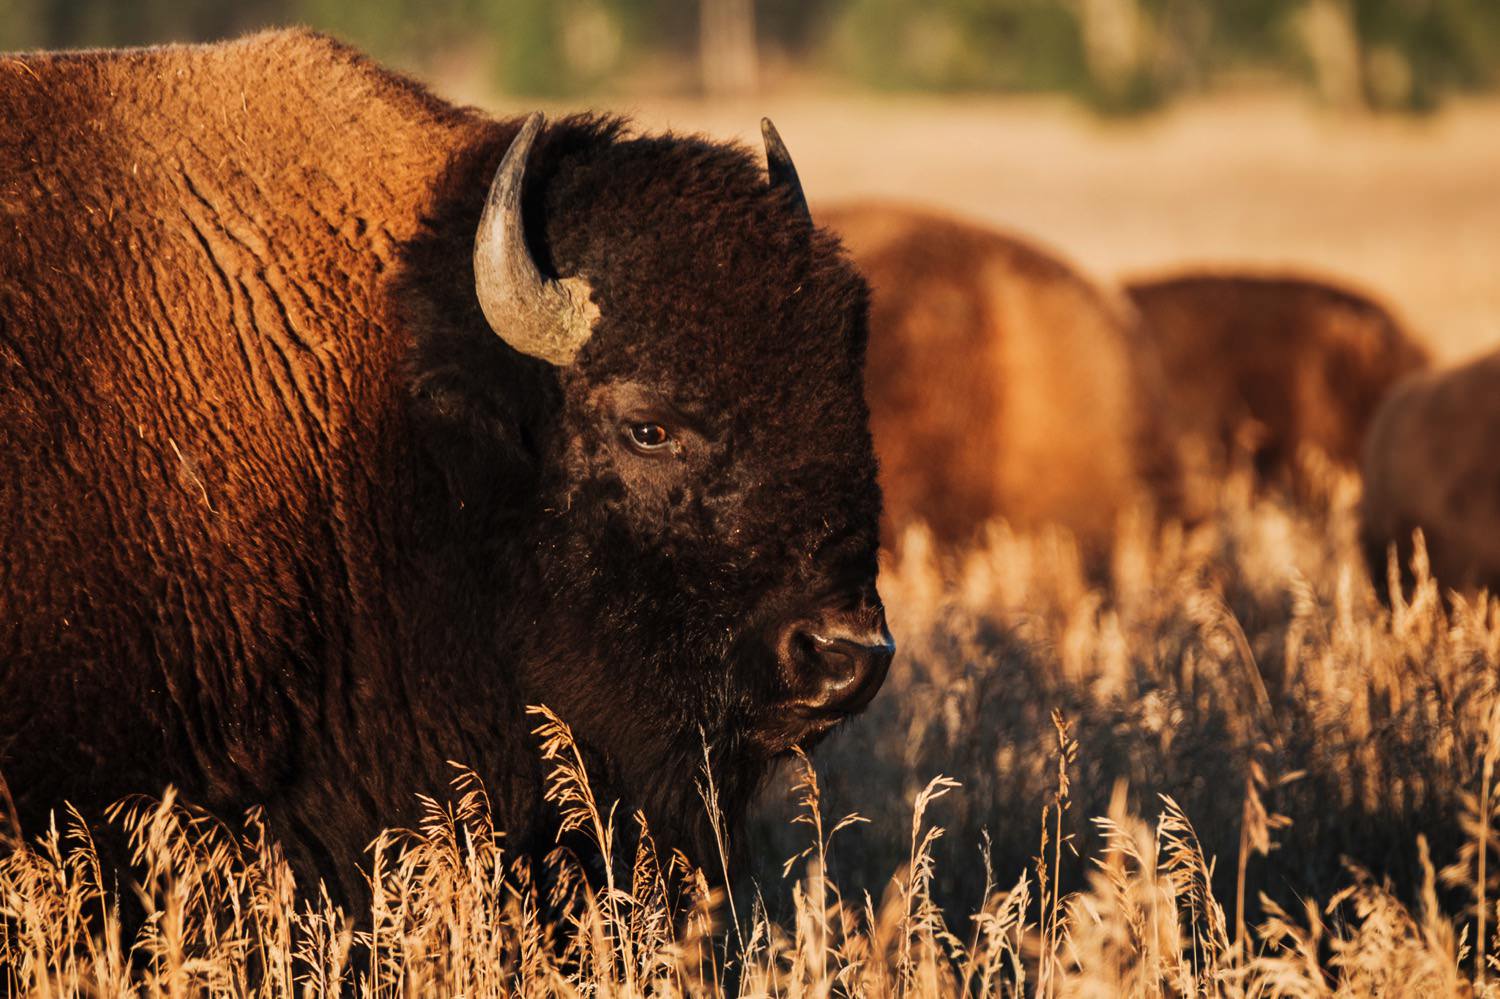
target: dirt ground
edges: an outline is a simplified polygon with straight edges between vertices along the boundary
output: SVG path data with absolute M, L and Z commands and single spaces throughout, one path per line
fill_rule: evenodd
M 1069 104 L 1049 99 L 772 97 L 739 103 L 598 101 L 595 106 L 628 112 L 649 127 L 701 132 L 759 144 L 758 117 L 770 114 L 792 150 L 812 202 L 878 195 L 943 207 L 1040 240 L 1102 279 L 1191 263 L 1297 268 L 1350 279 L 1392 303 L 1443 360 L 1457 360 L 1500 345 L 1500 100 L 1459 104 L 1428 120 L 1335 116 L 1292 97 L 1257 96 L 1190 104 L 1138 122 L 1104 122 Z M 578 109 L 577 101 L 548 112 Z M 513 101 L 496 109 L 519 110 Z

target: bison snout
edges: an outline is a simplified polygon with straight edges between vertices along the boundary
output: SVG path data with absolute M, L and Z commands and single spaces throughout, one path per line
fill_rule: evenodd
M 874 625 L 862 627 L 841 621 L 797 622 L 788 626 L 779 645 L 795 696 L 793 702 L 795 706 L 814 714 L 843 716 L 860 711 L 871 701 L 885 679 L 895 652 L 895 644 L 882 616 L 878 614 Z

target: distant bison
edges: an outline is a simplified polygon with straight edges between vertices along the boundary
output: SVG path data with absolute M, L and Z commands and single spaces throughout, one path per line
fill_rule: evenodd
M 1428 353 L 1387 309 L 1363 294 L 1301 276 L 1208 272 L 1189 272 L 1129 283 L 1127 289 L 1160 352 L 1180 422 L 1208 443 L 1212 467 L 1222 472 L 1238 453 L 1248 452 L 1260 480 L 1287 486 L 1295 483 L 1299 447 L 1313 445 L 1338 464 L 1352 468 L 1358 465 L 1363 437 L 1378 405 L 1398 378 L 1428 365 Z
M 303 869 L 346 878 L 376 829 L 411 819 L 415 792 L 445 787 L 451 758 L 476 767 L 514 844 L 547 846 L 552 836 L 527 704 L 546 703 L 574 728 L 603 798 L 646 810 L 662 843 L 705 855 L 697 776 L 707 742 L 728 821 L 737 821 L 767 768 L 862 708 L 880 685 L 893 652 L 875 585 L 880 500 L 862 385 L 867 291 L 832 237 L 811 224 L 790 158 L 767 126 L 770 181 L 746 150 L 686 137 L 634 137 L 614 118 L 497 120 L 447 105 L 335 42 L 301 31 L 212 46 L 28 56 L 0 60 L 0 634 L 0 764 L 32 829 L 64 798 L 89 808 L 170 782 L 224 815 L 259 802 Z
M 1363 463 L 1362 537 L 1377 587 L 1384 590 L 1389 546 L 1395 543 L 1403 570 L 1409 564 L 1414 529 L 1422 529 L 1433 575 L 1444 588 L 1472 591 L 1484 587 L 1500 595 L 1500 463 L 1496 457 L 1500 431 L 1500 351 L 1450 370 L 1423 373 L 1400 383 L 1378 411 L 1369 434 Z
M 1053 523 L 1070 528 L 1093 554 L 1105 550 L 1120 513 L 1147 493 L 1171 505 L 1176 497 L 1176 464 L 1160 419 L 1166 405 L 1160 371 L 1138 330 L 1133 311 L 1059 259 L 1016 238 L 927 211 L 875 203 L 819 207 L 818 221 L 838 232 L 873 288 L 866 383 L 891 540 L 908 524 L 922 520 L 944 545 L 961 545 L 992 517 L 1026 528 Z

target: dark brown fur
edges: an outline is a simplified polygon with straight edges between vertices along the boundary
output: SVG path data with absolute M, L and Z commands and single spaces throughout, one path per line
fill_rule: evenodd
M 534 257 L 559 274 L 586 274 L 602 319 L 575 366 L 559 370 L 513 352 L 486 325 L 474 297 L 471 251 L 485 189 L 517 126 L 444 104 L 325 37 L 286 31 L 222 45 L 0 59 L 0 629 L 0 764 L 32 829 L 64 798 L 88 809 L 169 783 L 227 816 L 260 803 L 304 869 L 346 880 L 374 830 L 410 819 L 417 791 L 442 792 L 452 758 L 477 768 L 517 846 L 551 842 L 526 704 L 547 703 L 575 727 L 604 795 L 647 810 L 665 845 L 702 846 L 695 776 L 707 736 L 732 824 L 772 761 L 803 736 L 776 708 L 803 682 L 764 652 L 777 623 L 832 601 L 872 618 L 879 497 L 861 388 L 865 289 L 829 237 L 811 228 L 746 151 L 689 138 L 631 138 L 618 121 L 579 119 L 551 125 L 531 159 L 524 206 Z M 657 399 L 696 427 L 664 464 L 630 457 L 613 408 L 623 396 Z
M 1332 283 L 1301 276 L 1220 272 L 1191 272 L 1130 282 L 1126 287 L 1160 351 L 1184 431 L 1207 443 L 1210 467 L 1221 473 L 1241 450 L 1248 451 L 1261 480 L 1282 486 L 1296 483 L 1298 449 L 1309 444 L 1343 467 L 1357 467 L 1366 430 L 1381 400 L 1399 378 L 1428 365 L 1428 353 L 1389 310 L 1367 296 Z
M 1445 590 L 1500 592 L 1500 464 L 1496 460 L 1496 442 L 1500 440 L 1500 351 L 1454 368 L 1418 374 L 1400 383 L 1376 412 L 1365 447 L 1361 534 L 1377 590 L 1386 591 L 1389 546 L 1395 545 L 1403 572 L 1409 571 L 1413 530 L 1422 529 L 1433 575 Z
M 838 231 L 873 288 L 866 387 L 885 496 L 887 537 L 892 543 L 907 525 L 924 521 L 945 546 L 969 542 L 984 523 L 998 517 L 1023 528 L 1055 523 L 1067 527 L 1095 554 L 1105 550 L 1120 513 L 1145 495 L 1176 502 L 1176 466 L 1156 418 L 1163 409 L 1163 386 L 1150 351 L 1143 349 L 1132 311 L 1058 258 L 1015 237 L 920 209 L 872 203 L 818 208 L 817 221 Z

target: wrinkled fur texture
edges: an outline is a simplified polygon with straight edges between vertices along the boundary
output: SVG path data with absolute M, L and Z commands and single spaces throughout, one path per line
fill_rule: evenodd
M 0 764 L 32 831 L 64 798 L 88 809 L 169 783 L 225 816 L 260 803 L 304 870 L 347 882 L 373 832 L 413 816 L 416 792 L 443 792 L 456 759 L 479 771 L 514 842 L 545 849 L 552 836 L 526 704 L 547 703 L 575 728 L 607 800 L 645 809 L 665 847 L 702 848 L 695 775 L 706 735 L 732 823 L 771 763 L 799 737 L 777 710 L 799 684 L 765 652 L 768 636 L 786 617 L 835 603 L 873 620 L 879 494 L 861 387 L 866 290 L 831 237 L 810 227 L 747 150 L 684 137 L 633 137 L 619 120 L 577 118 L 550 125 L 530 157 L 524 206 L 533 253 L 545 271 L 588 278 L 602 319 L 575 366 L 561 371 L 511 351 L 486 325 L 474 297 L 470 252 L 489 178 L 519 125 L 450 107 L 329 39 L 295 30 L 214 46 L 30 56 L 0 62 L 0 750 Z M 642 461 L 621 445 L 619 399 L 641 397 L 695 427 L 675 457 Z
M 1361 513 L 1361 533 L 1373 578 L 1383 584 L 1386 578 L 1389 546 L 1395 545 L 1403 572 L 1409 568 L 1415 528 L 1422 529 L 1433 575 L 1443 587 L 1470 593 L 1486 587 L 1492 595 L 1500 592 L 1500 466 L 1495 459 L 1497 442 L 1500 438 L 1500 352 L 1494 352 L 1454 368 L 1417 374 L 1398 384 L 1374 416 L 1363 456 L 1364 488 Z
M 1298 449 L 1311 444 L 1344 468 L 1357 468 L 1366 431 L 1383 397 L 1400 378 L 1429 365 L 1428 352 L 1388 309 L 1364 294 L 1325 281 L 1297 275 L 1218 272 L 1190 272 L 1132 281 L 1126 287 L 1160 351 L 1184 430 L 1207 444 L 1206 455 L 1218 475 L 1241 449 L 1249 453 L 1259 478 L 1267 484 L 1296 487 Z
M 896 539 L 911 522 L 925 522 L 944 546 L 962 546 L 991 518 L 1025 528 L 1057 523 L 1073 531 L 1093 557 L 1105 553 L 1120 513 L 1145 496 L 1169 510 L 1178 502 L 1177 462 L 1158 419 L 1165 410 L 1164 386 L 1153 353 L 1146 348 L 1131 309 L 1059 259 L 1016 238 L 921 209 L 874 202 L 818 206 L 814 218 L 839 233 L 873 288 L 866 386 L 884 489 L 888 538 Z

